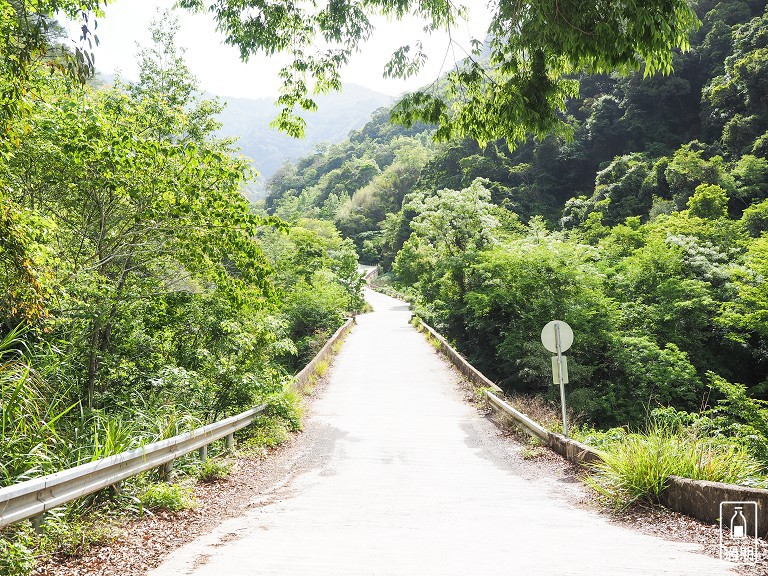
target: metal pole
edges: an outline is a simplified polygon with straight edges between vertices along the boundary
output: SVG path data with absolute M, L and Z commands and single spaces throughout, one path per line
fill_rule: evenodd
M 561 402 L 563 423 L 563 431 L 566 438 L 568 437 L 568 428 L 566 412 L 566 404 L 564 388 L 564 379 L 562 361 L 562 355 L 559 323 L 556 322 L 554 325 L 556 345 L 557 355 L 557 363 L 558 379 L 560 387 Z
M 159 467 L 159 475 L 161 479 L 166 482 L 171 482 L 173 478 L 174 459 L 170 461 Z

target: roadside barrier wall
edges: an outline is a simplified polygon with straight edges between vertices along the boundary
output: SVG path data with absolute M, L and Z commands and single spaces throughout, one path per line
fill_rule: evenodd
M 690 479 L 670 475 L 667 480 L 667 486 L 660 496 L 660 503 L 667 508 L 711 524 L 718 524 L 719 518 L 720 502 L 757 502 L 758 516 L 758 534 L 763 538 L 768 537 L 768 490 L 737 485 Z M 539 439 L 544 444 L 568 460 L 587 467 L 602 460 L 602 452 L 584 444 L 548 430 L 514 408 L 501 398 L 501 389 L 475 368 L 444 340 L 439 333 L 416 317 L 419 326 L 440 344 L 440 350 L 469 381 L 482 388 L 488 404 L 505 418 Z M 754 521 L 750 516 L 747 521 Z

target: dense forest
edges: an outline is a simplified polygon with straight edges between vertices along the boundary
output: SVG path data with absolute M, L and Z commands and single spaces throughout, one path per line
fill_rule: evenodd
M 285 165 L 269 182 L 266 210 L 289 221 L 306 216 L 333 221 L 345 237 L 352 239 L 363 261 L 382 264 L 390 281 L 413 300 L 417 312 L 447 336 L 483 371 L 511 392 L 557 395 L 551 384 L 550 358 L 539 342 L 540 329 L 553 317 L 567 321 L 577 334 L 570 361 L 569 407 L 596 426 L 642 425 L 652 411 L 659 418 L 698 422 L 713 434 L 740 438 L 766 456 L 760 445 L 768 434 L 768 416 L 762 407 L 768 395 L 768 119 L 768 19 L 765 2 L 701 0 L 694 5 L 702 24 L 692 36 L 690 51 L 675 53 L 673 74 L 579 75 L 580 97 L 568 100 L 563 117 L 571 133 L 513 142 L 498 140 L 481 147 L 471 139 L 434 144 L 434 128 L 419 123 L 408 129 L 388 123 L 389 110 L 380 110 L 363 129 L 351 132 L 346 142 L 320 149 L 293 165 Z
M 7 117 L 0 155 L 0 487 L 67 468 L 181 433 L 265 402 L 268 410 L 251 432 L 255 443 L 270 446 L 300 426 L 298 401 L 285 384 L 304 366 L 337 328 L 361 306 L 361 281 L 354 246 L 328 222 L 305 220 L 290 224 L 254 211 L 240 190 L 250 175 L 249 160 L 237 154 L 231 138 L 217 137 L 219 102 L 203 99 L 174 42 L 176 24 L 166 14 L 152 29 L 152 43 L 139 52 L 140 80 L 93 89 L 64 74 L 51 73 L 44 58 L 27 71 L 24 101 Z M 0 535 L 0 573 L 25 574 L 49 545 L 54 550 L 72 540 L 77 548 L 110 533 L 71 523 L 86 511 L 98 518 L 99 502 L 114 510 L 113 497 L 101 495 L 73 505 L 48 517 L 43 539 L 31 539 L 28 525 Z M 118 496 L 117 508 L 151 507 L 151 475 L 128 484 Z M 55 40 L 57 27 L 49 20 L 45 32 Z
M 690 51 L 673 53 L 674 73 L 657 75 L 675 35 L 688 21 L 685 2 L 649 2 L 647 10 L 670 4 L 669 29 L 646 38 L 640 25 L 635 40 L 654 73 L 630 72 L 637 53 L 621 42 L 602 48 L 586 47 L 567 23 L 554 26 L 543 53 L 562 39 L 576 69 L 621 69 L 629 74 L 585 74 L 552 69 L 552 90 L 544 89 L 541 121 L 529 109 L 511 138 L 486 142 L 444 137 L 454 119 L 436 128 L 399 112 L 407 127 L 389 122 L 393 111 L 382 109 L 340 144 L 319 146 L 311 156 L 281 167 L 270 181 L 264 206 L 251 206 L 242 193 L 255 176 L 233 140 L 220 133 L 221 103 L 202 96 L 175 43 L 175 24 L 166 16 L 152 30 L 153 42 L 139 53 L 140 78 L 97 87 L 85 83 L 93 64 L 87 51 L 67 49 L 53 17 L 59 8 L 74 17 L 104 5 L 101 0 L 38 1 L 39 13 L 27 12 L 28 3 L 0 0 L 0 431 L 0 487 L 159 440 L 263 402 L 269 407 L 252 433 L 262 448 L 300 425 L 298 402 L 284 386 L 349 314 L 363 310 L 358 260 L 385 268 L 384 280 L 411 299 L 417 312 L 453 341 L 475 365 L 511 392 L 553 397 L 549 358 L 538 340 L 541 327 L 555 317 L 569 322 L 577 336 L 570 355 L 569 407 L 591 427 L 640 426 L 649 418 L 678 423 L 736 443 L 764 465 L 768 462 L 768 19 L 765 2 L 701 0 L 694 5 L 702 25 L 692 33 Z M 150 477 L 116 494 L 95 496 L 50 516 L 38 539 L 26 524 L 0 534 L 0 572 L 28 574 L 36 556 L 61 546 L 63 540 L 93 538 L 71 521 L 87 511 L 148 505 Z M 288 85 L 279 104 L 312 110 L 302 73 L 331 90 L 350 47 L 310 60 L 296 59 L 283 76 Z M 295 14 L 269 4 L 275 35 L 247 38 L 235 0 L 219 2 L 217 23 L 246 54 L 258 43 L 274 53 L 295 30 Z M 366 28 L 312 13 L 326 38 L 358 41 Z M 301 134 L 301 122 L 287 113 L 280 125 Z M 501 57 L 522 58 L 528 47 L 515 45 Z M 438 6 L 432 15 L 435 28 L 445 24 Z M 473 88 L 472 69 L 456 73 Z M 86 19 L 82 39 L 89 41 L 93 25 Z M 486 121 L 484 135 L 505 129 Z M 199 0 L 180 0 L 188 9 L 202 6 Z M 550 113 L 562 96 L 563 107 L 556 119 Z M 579 97 L 563 97 L 576 83 Z M 310 32 L 295 45 L 313 44 Z M 522 139 L 524 127 L 539 135 Z

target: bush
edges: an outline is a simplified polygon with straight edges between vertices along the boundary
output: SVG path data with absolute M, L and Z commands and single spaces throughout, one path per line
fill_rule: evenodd
M 219 460 L 209 458 L 201 464 L 196 474 L 197 479 L 202 482 L 213 482 L 224 479 L 232 472 L 233 466 L 232 462 L 226 462 Z
M 295 391 L 289 390 L 285 390 L 280 393 L 269 396 L 266 401 L 267 405 L 263 414 L 265 418 L 275 418 L 279 420 L 291 431 L 300 431 L 302 426 L 301 421 L 302 410 L 299 397 Z M 258 421 L 259 425 L 264 421 L 261 417 Z
M 178 511 L 190 508 L 195 505 L 191 487 L 178 484 L 162 483 L 148 485 L 138 497 L 143 506 L 151 510 L 161 510 Z
M 35 558 L 32 545 L 33 532 L 29 523 L 24 523 L 0 533 L 0 573 L 4 576 L 26 576 L 32 572 L 35 564 Z
M 690 407 L 696 404 L 701 385 L 695 370 L 686 353 L 680 350 L 675 344 L 669 343 L 662 347 L 647 336 L 635 336 L 615 335 L 611 344 L 611 354 L 614 364 L 614 376 L 616 381 L 609 386 L 610 395 L 613 401 L 610 410 L 617 423 L 641 423 L 648 412 L 654 407 L 670 405 L 682 407 Z M 607 417 L 602 421 L 611 421 Z
M 259 419 L 255 425 L 250 430 L 250 434 L 246 442 L 246 447 L 260 449 L 277 447 L 286 441 L 289 435 L 289 431 L 286 425 L 283 421 L 276 419 L 268 419 Z
M 629 434 L 620 442 L 612 443 L 602 462 L 596 464 L 594 473 L 587 481 L 603 497 L 617 508 L 622 508 L 639 501 L 658 502 L 661 492 L 665 489 L 669 475 L 676 475 L 688 478 L 738 484 L 743 483 L 753 484 L 760 470 L 759 464 L 739 445 L 700 438 L 683 430 L 673 432 L 667 429 L 653 427 L 645 434 Z
M 39 546 L 45 550 L 52 550 L 59 554 L 70 557 L 77 557 L 86 553 L 94 545 L 110 541 L 114 535 L 114 526 L 103 516 L 97 513 L 90 517 L 81 519 L 77 518 L 73 519 L 70 515 L 71 508 L 58 514 L 53 512 L 46 516 L 43 526 L 43 539 Z

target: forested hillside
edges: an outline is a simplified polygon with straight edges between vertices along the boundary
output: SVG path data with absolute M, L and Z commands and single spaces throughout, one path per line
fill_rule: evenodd
M 174 43 L 175 24 L 168 20 L 153 29 L 153 43 L 140 51 L 140 80 L 95 90 L 41 64 L 29 64 L 21 106 L 8 116 L 0 142 L 0 487 L 54 472 L 166 438 L 266 402 L 268 409 L 251 430 L 254 450 L 276 445 L 300 425 L 298 401 L 285 385 L 362 302 L 356 255 L 351 241 L 342 239 L 331 223 L 306 220 L 288 224 L 254 212 L 240 190 L 252 176 L 247 159 L 237 154 L 230 139 L 217 136 L 219 104 L 203 99 Z M 132 480 L 117 496 L 97 495 L 65 507 L 48 518 L 41 538 L 32 538 L 28 524 L 0 533 L 0 574 L 28 574 L 36 557 L 71 545 L 83 550 L 93 540 L 109 537 L 109 530 L 80 525 L 76 520 L 87 511 L 91 520 L 124 508 L 135 511 L 154 506 L 151 475 Z M 157 489 L 172 502 L 186 502 L 191 488 L 174 486 Z M 182 462 L 181 469 L 194 477 L 200 469 Z
M 481 147 L 469 140 L 434 144 L 430 127 L 419 125 L 407 130 L 388 123 L 388 110 L 379 111 L 364 129 L 352 132 L 346 142 L 324 149 L 278 172 L 268 186 L 267 210 L 289 220 L 308 215 L 333 221 L 368 263 L 379 262 L 394 273 L 392 280 L 414 300 L 417 311 L 447 335 L 480 369 L 512 391 L 553 395 L 549 356 L 538 341 L 541 327 L 555 317 L 569 322 L 577 335 L 570 361 L 569 405 L 596 425 L 641 424 L 652 410 L 670 406 L 679 412 L 656 412 L 670 418 L 690 418 L 679 411 L 693 411 L 712 433 L 754 440 L 768 435 L 768 420 L 758 407 L 768 396 L 768 92 L 768 17 L 765 2 L 704 1 L 695 4 L 702 26 L 692 35 L 691 51 L 674 54 L 674 74 L 580 75 L 580 97 L 568 100 L 566 117 L 573 138 L 552 135 L 513 146 L 503 139 Z
M 389 102 L 392 98 L 353 84 L 345 85 L 342 93 L 336 93 L 318 98 L 318 110 L 307 117 L 307 124 L 304 139 L 295 139 L 268 126 L 279 112 L 271 98 L 251 99 L 226 97 L 222 99 L 226 107 L 216 116 L 222 125 L 218 133 L 223 137 L 237 136 L 237 146 L 245 156 L 252 160 L 252 167 L 260 174 L 249 188 L 249 198 L 254 199 L 264 197 L 264 183 L 288 160 L 294 161 L 312 151 L 313 147 L 320 143 L 336 143 L 343 140 L 348 131 L 365 124 L 372 111 Z
M 141 50 L 139 80 L 98 89 L 85 85 L 94 65 L 86 43 L 96 40 L 90 16 L 105 0 L 0 1 L 0 469 L 0 487 L 124 451 L 264 402 L 269 407 L 250 432 L 256 451 L 274 446 L 300 425 L 298 402 L 284 385 L 342 322 L 363 307 L 357 261 L 383 264 L 386 280 L 412 298 L 417 312 L 449 337 L 479 368 L 512 392 L 552 396 L 550 360 L 539 341 L 540 328 L 555 317 L 569 322 L 577 336 L 570 355 L 569 407 L 590 424 L 639 426 L 651 416 L 727 446 L 768 466 L 768 19 L 765 1 L 702 0 L 694 4 L 702 26 L 692 33 L 691 51 L 673 53 L 674 74 L 663 75 L 672 46 L 683 46 L 693 18 L 685 0 L 590 4 L 547 19 L 548 1 L 514 14 L 501 2 L 491 28 L 488 70 L 504 83 L 485 82 L 478 62 L 457 66 L 437 88 L 446 87 L 444 96 L 416 94 L 395 109 L 408 128 L 390 123 L 390 110 L 379 109 L 365 127 L 275 173 L 262 211 L 243 197 L 254 174 L 217 119 L 222 106 L 203 97 L 176 48 L 173 21 L 153 27 L 153 43 Z M 371 29 L 369 16 L 419 14 L 432 29 L 449 29 L 457 21 L 453 2 L 339 4 L 179 0 L 188 9 L 210 9 L 220 30 L 243 54 L 288 52 L 279 124 L 293 135 L 304 130 L 295 113 L 313 109 L 315 96 L 338 88 L 343 65 Z M 107 534 L 75 520 L 152 507 L 151 501 L 183 505 L 182 486 L 154 488 L 151 474 L 108 494 L 101 493 L 50 514 L 38 537 L 27 522 L 0 533 L 0 573 L 30 574 L 36 556 L 82 548 Z M 60 45 L 59 10 L 82 21 L 83 49 Z M 387 73 L 406 77 L 413 64 L 399 51 Z M 486 140 L 504 133 L 510 138 L 481 145 L 452 137 L 465 133 Z M 191 475 L 205 473 L 198 464 L 183 461 L 179 467 Z M 624 70 L 628 75 L 576 73 L 583 70 Z M 583 18 L 591 36 L 572 26 Z M 413 122 L 420 117 L 436 121 L 439 127 Z M 633 72 L 644 61 L 654 73 Z M 257 7 L 266 18 L 248 20 Z
M 318 110 L 307 117 L 307 124 L 304 138 L 296 139 L 270 127 L 278 111 L 272 98 L 238 98 L 204 93 L 203 98 L 220 101 L 221 106 L 214 116 L 221 126 L 214 133 L 221 138 L 237 138 L 234 147 L 250 161 L 250 166 L 258 174 L 244 183 L 243 190 L 250 201 L 255 202 L 263 198 L 265 182 L 287 161 L 294 161 L 308 154 L 319 144 L 331 144 L 341 142 L 350 130 L 365 125 L 373 111 L 392 101 L 391 97 L 354 84 L 344 85 L 343 92 L 318 97 Z M 117 79 L 116 75 L 99 73 L 89 80 L 89 84 L 97 88 L 113 85 Z

